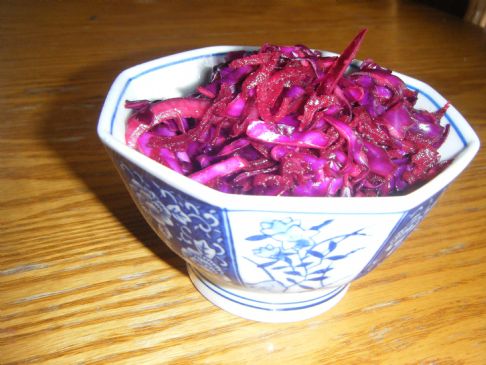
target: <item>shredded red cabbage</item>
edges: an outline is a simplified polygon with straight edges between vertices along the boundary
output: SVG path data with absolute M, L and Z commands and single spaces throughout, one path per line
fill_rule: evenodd
M 191 96 L 158 101 L 126 101 L 126 107 L 133 110 L 126 127 L 126 141 L 128 145 L 166 166 L 199 182 L 224 192 L 240 194 L 296 196 L 384 196 L 406 192 L 436 175 L 450 162 L 441 162 L 438 149 L 447 137 L 450 125 L 441 126 L 440 121 L 447 109 L 447 105 L 435 112 L 416 109 L 417 93 L 409 89 L 399 77 L 370 60 L 365 60 L 359 67 L 350 67 L 366 32 L 362 30 L 339 57 L 325 57 L 318 52 L 301 45 L 293 46 L 264 45 L 260 50 L 251 52 L 236 52 L 229 54 L 226 62 L 215 67 L 210 82 L 202 86 Z

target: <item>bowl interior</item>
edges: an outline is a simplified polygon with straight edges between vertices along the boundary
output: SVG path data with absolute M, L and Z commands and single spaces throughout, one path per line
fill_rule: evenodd
M 134 162 L 141 163 L 154 169 L 154 163 L 140 153 L 129 148 L 125 143 L 124 137 L 126 120 L 130 112 L 124 106 L 125 100 L 139 100 L 144 99 L 153 100 L 190 95 L 197 87 L 207 81 L 213 66 L 223 61 L 228 52 L 244 49 L 254 49 L 254 47 L 228 46 L 217 46 L 190 51 L 162 58 L 133 67 L 125 71 L 117 78 L 112 87 L 105 103 L 100 120 L 98 131 L 102 140 L 112 148 Z M 394 199 L 395 209 L 407 209 L 417 205 L 426 199 L 444 188 L 462 171 L 473 158 L 479 147 L 479 142 L 478 138 L 470 126 L 457 110 L 451 105 L 441 122 L 451 124 L 448 138 L 439 150 L 443 159 L 454 159 L 453 163 L 444 171 L 431 181 L 408 195 L 413 199 L 406 199 L 402 197 L 387 197 L 378 199 Z M 444 106 L 448 102 L 444 98 L 428 85 L 420 81 L 399 73 L 394 73 L 404 80 L 408 87 L 418 92 L 417 108 L 434 111 Z M 188 185 L 187 191 L 191 189 L 204 192 L 205 187 L 200 190 L 187 178 L 177 180 L 178 185 Z M 161 166 L 157 169 L 162 174 L 168 175 L 167 168 Z M 256 197 L 248 197 L 248 201 L 241 204 L 250 204 Z M 368 198 L 360 198 L 361 201 Z M 220 195 L 224 193 L 215 192 Z
M 188 55 L 166 62 L 148 64 L 144 67 L 134 67 L 123 89 L 119 95 L 119 99 L 115 107 L 111 132 L 116 139 L 124 143 L 125 122 L 130 112 L 124 106 L 125 100 L 139 100 L 143 99 L 154 100 L 185 96 L 189 95 L 195 91 L 196 87 L 208 81 L 213 67 L 224 60 L 228 51 L 224 51 L 215 53 L 210 51 L 202 54 Z M 395 73 L 403 79 L 409 88 L 417 91 L 419 96 L 416 108 L 434 111 L 444 106 L 447 101 L 435 92 L 426 84 L 402 74 Z M 443 159 L 451 159 L 467 146 L 467 138 L 460 129 L 461 126 L 454 122 L 452 114 L 449 110 L 441 122 L 451 124 L 451 131 L 446 141 L 439 150 Z

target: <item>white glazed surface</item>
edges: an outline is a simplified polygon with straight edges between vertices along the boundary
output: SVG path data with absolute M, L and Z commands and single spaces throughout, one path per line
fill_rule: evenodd
M 214 304 L 230 313 L 255 321 L 277 323 L 292 322 L 304 320 L 318 315 L 330 309 L 338 303 L 345 295 L 350 285 L 324 290 L 308 292 L 291 295 L 280 295 L 264 293 L 253 294 L 249 299 L 247 292 L 231 287 L 221 287 L 205 279 L 188 266 L 188 272 L 191 280 L 199 292 L 206 298 Z

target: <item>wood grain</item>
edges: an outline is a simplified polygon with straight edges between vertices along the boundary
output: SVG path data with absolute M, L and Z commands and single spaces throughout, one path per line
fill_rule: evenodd
M 342 302 L 327 313 L 306 321 L 289 324 L 266 324 L 247 321 L 223 312 L 202 298 L 191 285 L 182 262 L 153 233 L 133 205 L 95 133 L 96 122 L 107 90 L 116 75 L 124 68 L 154 58 L 197 47 L 224 44 L 259 45 L 265 42 L 300 44 L 339 52 L 362 26 L 370 29 L 358 58 L 373 57 L 378 63 L 425 81 L 441 92 L 470 122 L 483 141 L 486 136 L 486 33 L 481 28 L 412 1 L 148 1 L 24 1 L 0 2 L 0 106 L 4 114 L 0 126 L 0 364 L 420 364 L 486 364 L 486 200 L 486 155 L 482 149 L 470 167 L 452 184 L 423 223 L 396 253 L 370 274 L 355 282 Z

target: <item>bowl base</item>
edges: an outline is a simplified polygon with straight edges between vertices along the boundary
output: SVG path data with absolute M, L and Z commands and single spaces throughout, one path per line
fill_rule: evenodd
M 208 279 L 189 265 L 187 267 L 190 278 L 197 290 L 208 300 L 225 311 L 246 319 L 262 322 L 279 323 L 301 321 L 318 315 L 328 310 L 337 304 L 344 296 L 350 284 L 325 290 L 312 291 L 297 293 L 271 293 L 257 292 L 239 289 L 232 286 L 227 286 L 220 283 L 216 284 Z

